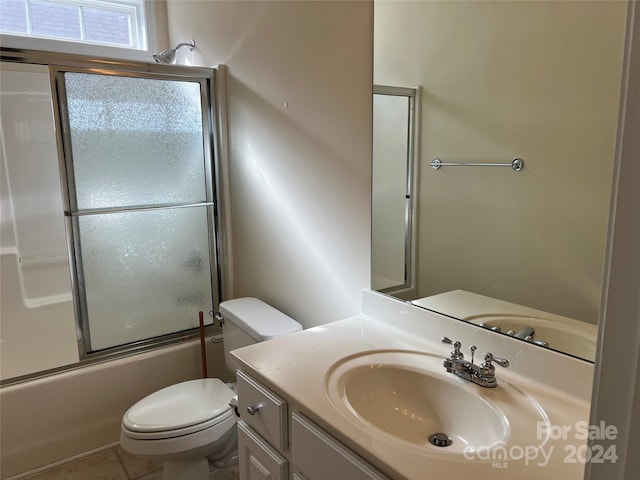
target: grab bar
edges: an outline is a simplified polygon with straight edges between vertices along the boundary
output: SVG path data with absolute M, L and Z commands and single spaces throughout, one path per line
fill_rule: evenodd
M 481 166 L 504 167 L 510 167 L 517 172 L 521 171 L 524 167 L 524 160 L 520 158 L 515 158 L 512 162 L 508 163 L 469 163 L 465 162 L 447 163 L 442 162 L 439 158 L 435 158 L 430 165 L 436 170 L 443 166 Z

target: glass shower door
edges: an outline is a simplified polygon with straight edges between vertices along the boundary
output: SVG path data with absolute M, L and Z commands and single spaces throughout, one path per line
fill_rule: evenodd
M 61 71 L 56 74 L 59 97 L 68 193 L 68 215 L 70 219 L 78 297 L 77 306 L 82 322 L 85 354 L 177 333 L 198 326 L 198 312 L 213 310 L 217 287 L 213 200 L 211 127 L 207 81 L 114 72 L 99 74 L 82 71 Z

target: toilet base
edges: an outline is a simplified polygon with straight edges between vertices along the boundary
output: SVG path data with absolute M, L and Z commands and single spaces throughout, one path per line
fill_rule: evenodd
M 163 467 L 162 480 L 210 480 L 209 464 L 207 458 L 200 458 L 202 459 L 165 461 L 163 463 Z

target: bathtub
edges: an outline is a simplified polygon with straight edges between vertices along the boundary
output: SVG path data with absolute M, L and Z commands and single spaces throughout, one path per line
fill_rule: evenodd
M 70 370 L 60 373 L 0 388 L 0 419 L 2 427 L 0 432 L 2 479 L 19 476 L 41 468 L 118 442 L 121 418 L 126 410 L 139 399 L 158 389 L 171 384 L 199 377 L 201 373 L 200 341 L 196 339 L 151 351 Z M 209 376 L 221 378 L 226 381 L 233 380 L 224 365 L 223 344 L 207 341 L 207 364 Z

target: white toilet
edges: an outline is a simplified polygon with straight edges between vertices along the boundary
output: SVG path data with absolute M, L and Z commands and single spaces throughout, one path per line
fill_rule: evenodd
M 209 480 L 209 459 L 215 461 L 237 449 L 236 419 L 228 404 L 235 395 L 234 391 L 222 381 L 215 378 L 208 378 L 182 382 L 162 389 L 140 400 L 125 413 L 121 427 L 120 445 L 126 451 L 138 457 L 163 461 L 163 480 Z M 226 366 L 235 374 L 236 364 L 229 354 L 230 350 L 303 330 L 299 323 L 258 299 L 254 298 L 240 298 L 220 303 L 220 312 L 224 318 L 223 331 Z

